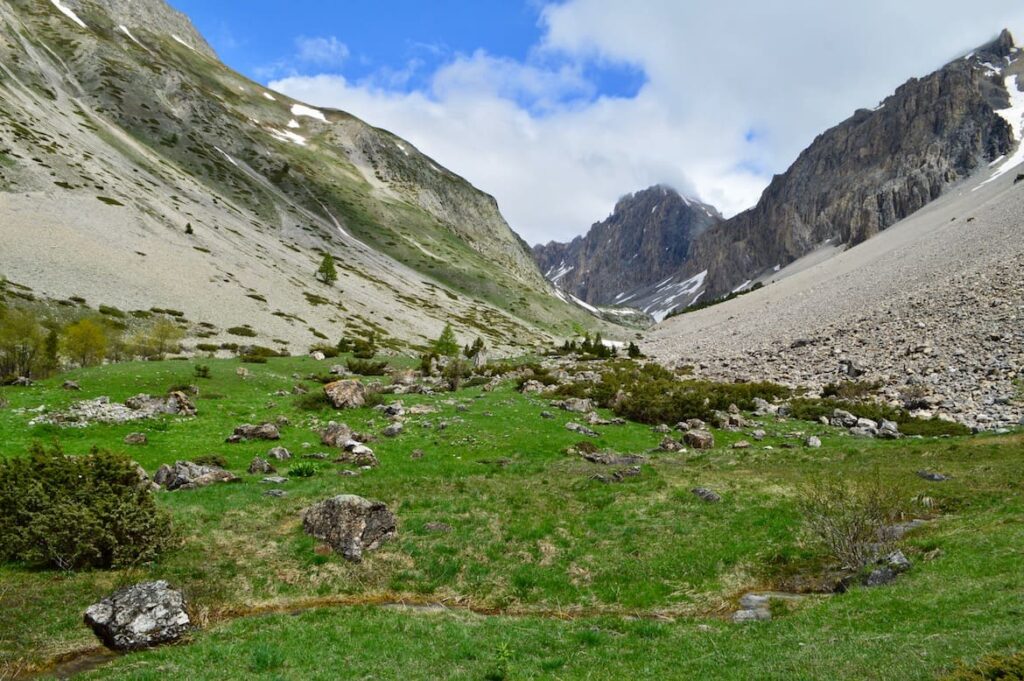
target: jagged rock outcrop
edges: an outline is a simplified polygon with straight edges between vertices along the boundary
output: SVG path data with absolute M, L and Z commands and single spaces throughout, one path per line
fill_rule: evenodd
M 705 297 L 717 297 L 728 293 L 743 283 L 787 264 L 826 243 L 857 245 L 939 197 L 947 187 L 1008 153 L 1015 144 L 1010 124 L 996 112 L 1009 106 L 1003 69 L 1019 55 L 1007 30 L 995 41 L 925 77 L 911 79 L 873 110 L 859 109 L 851 118 L 820 135 L 783 175 L 775 177 L 755 207 L 704 232 L 695 239 L 681 279 L 706 273 L 703 290 Z
M 110 596 L 89 607 L 84 614 L 84 621 L 107 647 L 116 651 L 134 651 L 177 641 L 191 629 L 191 622 L 186 609 L 186 600 L 181 592 L 171 588 L 165 580 L 133 585 L 119 590 Z
M 715 208 L 663 186 L 656 186 L 621 198 L 611 215 L 604 221 L 594 224 L 586 235 L 567 243 L 553 242 L 533 247 L 533 256 L 548 279 L 561 289 L 593 305 L 633 305 L 633 293 L 676 273 L 686 261 L 694 238 L 723 219 Z

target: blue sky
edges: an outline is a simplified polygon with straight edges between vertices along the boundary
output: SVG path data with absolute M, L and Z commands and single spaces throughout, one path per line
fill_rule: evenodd
M 341 109 L 400 135 L 436 161 L 495 196 L 510 225 L 531 243 L 570 239 L 606 216 L 622 195 L 661 183 L 712 204 L 728 216 L 753 205 L 774 174 L 784 171 L 815 136 L 864 107 L 874 107 L 909 77 L 925 75 L 1009 27 L 1024 42 L 1024 3 L 1018 0 L 966 3 L 960 0 L 863 0 L 853 3 L 795 0 L 773 3 L 755 0 L 361 0 L 169 0 L 189 16 L 227 64 L 261 83 L 311 105 Z
M 438 68 L 458 55 L 485 50 L 488 54 L 524 63 L 531 59 L 542 34 L 540 1 L 488 0 L 469 2 L 465 0 L 410 0 L 325 2 L 310 0 L 218 0 L 171 0 L 171 4 L 188 15 L 224 61 L 247 76 L 263 82 L 288 75 L 336 72 L 355 82 L 378 78 L 385 73 L 401 73 L 409 78 L 388 80 L 391 88 L 408 92 L 424 88 Z M 566 101 L 593 99 L 601 95 L 634 96 L 645 79 L 642 70 L 625 63 L 590 63 L 585 68 L 586 79 L 593 87 L 581 92 L 566 93 Z M 299 59 L 304 44 L 319 39 L 322 60 Z M 545 60 L 550 68 L 563 61 L 550 54 Z

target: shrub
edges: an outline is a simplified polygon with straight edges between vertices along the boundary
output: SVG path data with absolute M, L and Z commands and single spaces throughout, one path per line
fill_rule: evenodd
M 196 349 L 202 352 L 206 352 L 213 353 L 217 352 L 220 348 L 217 344 L 201 343 L 196 345 Z
M 884 484 L 877 473 L 869 482 L 848 482 L 835 477 L 824 477 L 805 486 L 801 491 L 798 506 L 810 537 L 844 568 L 860 570 L 891 549 L 892 536 L 882 530 L 900 519 L 903 514 L 903 494 L 893 484 Z
M 303 395 L 299 396 L 294 402 L 295 407 L 300 410 L 307 411 L 321 411 L 332 407 L 330 400 L 322 390 L 315 390 Z
M 944 421 L 938 418 L 929 420 L 919 419 L 910 419 L 898 423 L 900 430 L 904 435 L 911 436 L 937 437 L 948 436 L 964 436 L 972 434 L 972 430 L 963 424 Z
M 336 358 L 340 353 L 337 347 L 326 344 L 319 344 L 310 347 L 310 353 L 316 352 L 320 352 L 327 358 Z
M 455 357 L 461 352 L 453 330 L 450 324 L 446 324 L 441 334 L 434 342 L 432 348 L 434 352 L 441 356 Z
M 204 466 L 210 466 L 227 469 L 228 465 L 228 462 L 222 455 L 212 454 L 207 454 L 196 457 L 192 459 L 193 463 Z
M 64 331 L 62 340 L 63 352 L 82 367 L 91 366 L 100 363 L 106 354 L 108 342 L 102 327 L 93 321 L 86 318 L 68 326 Z
M 1024 653 L 1019 652 L 1011 655 L 989 655 L 981 659 L 975 666 L 969 667 L 962 664 L 952 673 L 944 677 L 943 681 L 1024 681 Z
M 0 380 L 7 377 L 32 376 L 39 370 L 39 363 L 43 355 L 45 340 L 43 329 L 35 315 L 30 312 L 14 309 L 6 310 L 0 309 Z
M 241 327 L 231 327 L 227 329 L 227 333 L 237 336 L 244 337 L 256 337 L 257 333 L 252 329 L 248 327 L 243 326 Z
M 866 397 L 877 391 L 881 387 L 881 383 L 876 382 L 858 381 L 843 381 L 841 382 L 824 386 L 822 393 L 823 397 L 836 397 L 842 399 L 858 399 Z
M 101 304 L 98 309 L 100 314 L 109 316 L 121 319 L 126 317 L 126 314 L 121 310 L 115 307 Z
M 287 474 L 291 477 L 304 478 L 312 477 L 318 473 L 318 468 L 313 462 L 300 462 L 290 467 Z
M 346 364 L 349 371 L 355 374 L 365 376 L 382 376 L 386 374 L 389 368 L 388 362 L 375 362 L 366 360 L 350 359 Z
M 194 373 L 197 378 L 208 379 L 211 377 L 211 373 L 209 365 L 196 365 L 194 368 Z
M 173 539 L 169 515 L 157 508 L 148 483 L 141 480 L 136 464 L 121 455 L 95 450 L 87 456 L 66 456 L 57 446 L 50 450 L 36 444 L 26 456 L 0 461 L 0 537 L 0 560 L 44 564 L 68 570 L 90 567 L 104 568 L 128 566 L 152 560 L 169 547 Z
M 448 363 L 444 368 L 442 372 L 442 376 L 446 382 L 449 390 L 453 392 L 459 389 L 464 379 L 470 376 L 472 372 L 471 367 L 468 362 L 460 358 L 455 357 L 450 359 Z
M 376 354 L 376 334 L 370 333 L 366 339 L 354 339 L 350 343 L 354 358 L 368 360 L 373 358 Z
M 255 364 L 265 364 L 269 361 L 266 356 L 251 354 L 247 353 L 240 356 L 240 360 L 244 363 Z

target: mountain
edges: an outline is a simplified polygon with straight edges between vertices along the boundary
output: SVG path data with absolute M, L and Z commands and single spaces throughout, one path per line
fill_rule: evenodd
M 1020 137 L 1020 86 L 1014 80 L 1024 64 L 1009 32 L 1005 31 L 994 41 L 924 78 L 910 80 L 874 109 L 857 111 L 852 117 L 817 137 L 784 174 L 774 178 L 755 207 L 709 229 L 695 238 L 684 266 L 668 286 L 701 280 L 693 296 L 718 297 L 763 278 L 816 249 L 830 245 L 853 246 L 869 238 L 941 196 L 950 186 L 1010 154 Z
M 320 339 L 373 332 L 395 343 L 421 345 L 450 321 L 464 341 L 481 335 L 492 345 L 530 344 L 598 322 L 584 309 L 560 299 L 538 271 L 527 246 L 506 224 L 494 199 L 394 135 L 340 111 L 318 109 L 266 89 L 224 66 L 185 16 L 158 0 L 0 0 L 0 274 L 46 298 L 77 298 L 126 310 L 175 309 L 214 339 L 231 340 L 225 330 L 248 325 L 260 338 L 298 349 Z M 313 278 L 324 253 L 334 254 L 341 277 L 334 287 Z
M 621 198 L 607 219 L 593 225 L 587 234 L 567 243 L 553 242 L 533 247 L 533 256 L 548 280 L 564 291 L 592 305 L 627 305 L 648 312 L 656 312 L 660 304 L 645 293 L 651 287 L 676 273 L 687 261 L 692 243 L 697 236 L 723 220 L 715 208 L 663 186 L 656 186 Z

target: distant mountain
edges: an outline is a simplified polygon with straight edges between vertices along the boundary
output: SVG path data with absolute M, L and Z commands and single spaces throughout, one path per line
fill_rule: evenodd
M 587 234 L 568 243 L 553 242 L 533 247 L 533 256 L 548 279 L 562 290 L 593 305 L 626 305 L 649 312 L 655 311 L 654 302 L 637 300 L 638 293 L 675 274 L 687 261 L 692 243 L 697 236 L 723 220 L 716 208 L 662 186 L 656 186 L 621 198 L 610 216 L 604 221 L 594 224 Z
M 556 296 L 533 262 L 527 245 L 507 226 L 494 200 L 398 137 L 339 111 L 314 108 L 259 86 L 223 65 L 186 17 L 159 0 L 0 0 L 0 274 L 50 298 L 79 298 L 124 309 L 172 308 L 181 311 L 214 339 L 230 340 L 229 328 L 250 324 L 262 342 L 287 341 L 297 350 L 322 339 L 373 332 L 396 343 L 422 344 L 450 321 L 466 342 L 480 334 L 492 344 L 527 344 L 595 323 L 589 312 Z M 336 256 L 340 278 L 334 287 L 315 282 L 313 275 L 325 251 Z
M 1023 159 L 1005 160 L 1020 142 L 1023 84 L 1015 79 L 1024 69 L 1024 58 L 1007 30 L 995 40 L 924 78 L 910 80 L 874 109 L 860 109 L 849 119 L 819 136 L 783 175 L 775 177 L 755 207 L 702 233 L 693 241 L 685 264 L 668 285 L 690 289 L 697 280 L 702 283 L 683 305 L 700 296 L 717 298 L 767 275 L 827 243 L 851 246 L 864 241 L 939 197 L 951 185 L 999 161 L 1009 167 Z

